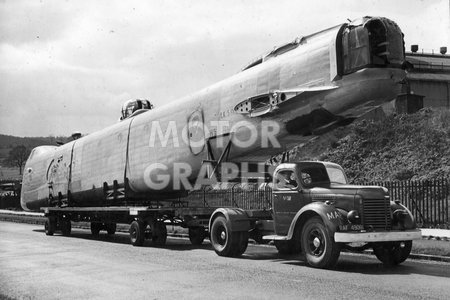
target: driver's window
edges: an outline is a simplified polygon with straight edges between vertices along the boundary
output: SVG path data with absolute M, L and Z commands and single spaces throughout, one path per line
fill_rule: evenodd
M 295 173 L 291 170 L 282 170 L 277 173 L 277 178 L 276 182 L 277 188 L 286 189 L 290 189 L 295 188 L 299 185 L 298 184 L 295 177 Z

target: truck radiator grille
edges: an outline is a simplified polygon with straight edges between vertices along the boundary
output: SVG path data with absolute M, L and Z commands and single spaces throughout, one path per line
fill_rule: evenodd
M 366 230 L 375 231 L 386 231 L 391 230 L 391 222 L 390 199 L 363 199 L 363 225 Z

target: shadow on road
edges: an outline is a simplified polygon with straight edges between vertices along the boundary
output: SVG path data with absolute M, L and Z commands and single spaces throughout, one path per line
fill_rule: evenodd
M 376 259 L 376 257 L 372 255 L 354 254 L 342 253 L 336 266 L 332 269 L 327 271 L 337 272 L 354 273 L 373 275 L 409 275 L 414 274 L 450 278 L 450 272 L 448 272 L 449 265 L 435 262 L 430 262 L 410 259 L 399 265 L 390 267 L 384 265 Z M 284 263 L 296 266 L 306 266 L 306 264 L 303 257 L 299 257 L 300 261 L 288 261 Z
M 354 255 L 343 255 L 339 261 L 335 269 L 336 271 L 357 273 L 375 275 L 385 275 L 387 274 L 404 275 L 418 274 L 423 275 L 450 278 L 450 272 L 448 272 L 449 264 L 436 262 L 430 262 L 410 259 L 399 265 L 390 267 L 385 266 L 376 259 L 375 256 L 364 256 L 364 260 L 359 260 L 355 262 Z
M 91 240 L 100 242 L 120 244 L 126 244 L 131 247 L 129 235 L 126 233 L 120 232 L 113 235 L 109 235 L 102 231 L 98 236 L 93 236 L 89 231 L 80 229 L 73 229 L 71 234 L 68 236 L 64 236 L 58 232 L 47 238 L 74 238 L 78 239 Z M 192 245 L 187 239 L 172 237 L 168 237 L 166 245 L 162 247 L 153 246 L 151 240 L 145 240 L 144 245 L 139 248 L 162 248 L 170 250 L 182 251 L 200 249 L 204 249 L 213 250 L 209 242 L 205 242 L 201 245 Z M 44 229 L 34 229 L 33 232 L 38 232 L 44 234 Z
M 356 273 L 374 275 L 408 275 L 415 274 L 450 278 L 450 272 L 448 272 L 449 264 L 445 263 L 431 262 L 410 259 L 400 265 L 392 267 L 386 267 L 372 255 L 365 255 L 342 253 L 335 268 L 327 271 L 334 272 Z M 247 260 L 266 261 L 273 263 L 285 264 L 300 267 L 308 267 L 303 255 L 279 255 L 275 247 L 250 245 L 243 256 L 235 259 Z M 47 238 L 71 238 L 89 240 L 107 243 L 125 244 L 131 246 L 128 234 L 122 232 L 112 235 L 101 232 L 99 236 L 92 236 L 88 230 L 78 229 L 73 229 L 71 236 L 64 236 L 58 233 Z M 143 246 L 138 248 L 161 248 L 173 251 L 180 251 L 201 250 L 213 251 L 211 244 L 207 240 L 201 245 L 192 245 L 188 239 L 184 238 L 178 238 L 168 237 L 167 244 L 163 247 L 153 247 L 151 240 L 146 240 Z M 39 233 L 44 234 L 44 229 L 34 229 L 33 231 Z M 270 264 L 267 268 L 270 269 Z

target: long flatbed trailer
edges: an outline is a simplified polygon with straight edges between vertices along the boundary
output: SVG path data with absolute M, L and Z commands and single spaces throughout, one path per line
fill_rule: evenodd
M 46 235 L 53 235 L 56 230 L 61 230 L 62 234 L 69 235 L 71 230 L 71 221 L 90 221 L 92 234 L 98 235 L 101 230 L 106 230 L 108 234 L 115 234 L 117 223 L 130 224 L 130 239 L 133 246 L 141 246 L 146 239 L 151 239 L 154 246 L 163 246 L 167 238 L 167 225 L 177 225 L 189 229 L 189 238 L 194 245 L 200 245 L 208 235 L 217 255 L 235 257 L 245 253 L 249 238 L 261 243 L 273 241 L 279 252 L 285 254 L 304 251 L 308 265 L 327 269 L 335 264 L 342 249 L 357 251 L 372 248 L 380 261 L 388 265 L 401 264 L 408 256 L 411 250 L 412 240 L 421 238 L 421 232 L 416 227 L 415 221 L 409 210 L 398 201 L 391 201 L 387 189 L 376 186 L 357 186 L 348 184 L 345 173 L 339 165 L 327 162 L 300 162 L 280 164 L 273 172 L 271 187 L 254 185 L 247 189 L 233 189 L 201 191 L 182 199 L 155 203 L 147 206 L 137 206 L 59 207 L 47 207 L 43 208 L 47 220 L 45 226 Z M 363 245 L 355 248 L 354 243 Z

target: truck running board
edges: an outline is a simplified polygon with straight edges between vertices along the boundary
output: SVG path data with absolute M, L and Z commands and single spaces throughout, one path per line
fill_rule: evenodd
M 267 235 L 262 237 L 263 240 L 288 240 L 287 237 L 287 236 L 271 235 Z

